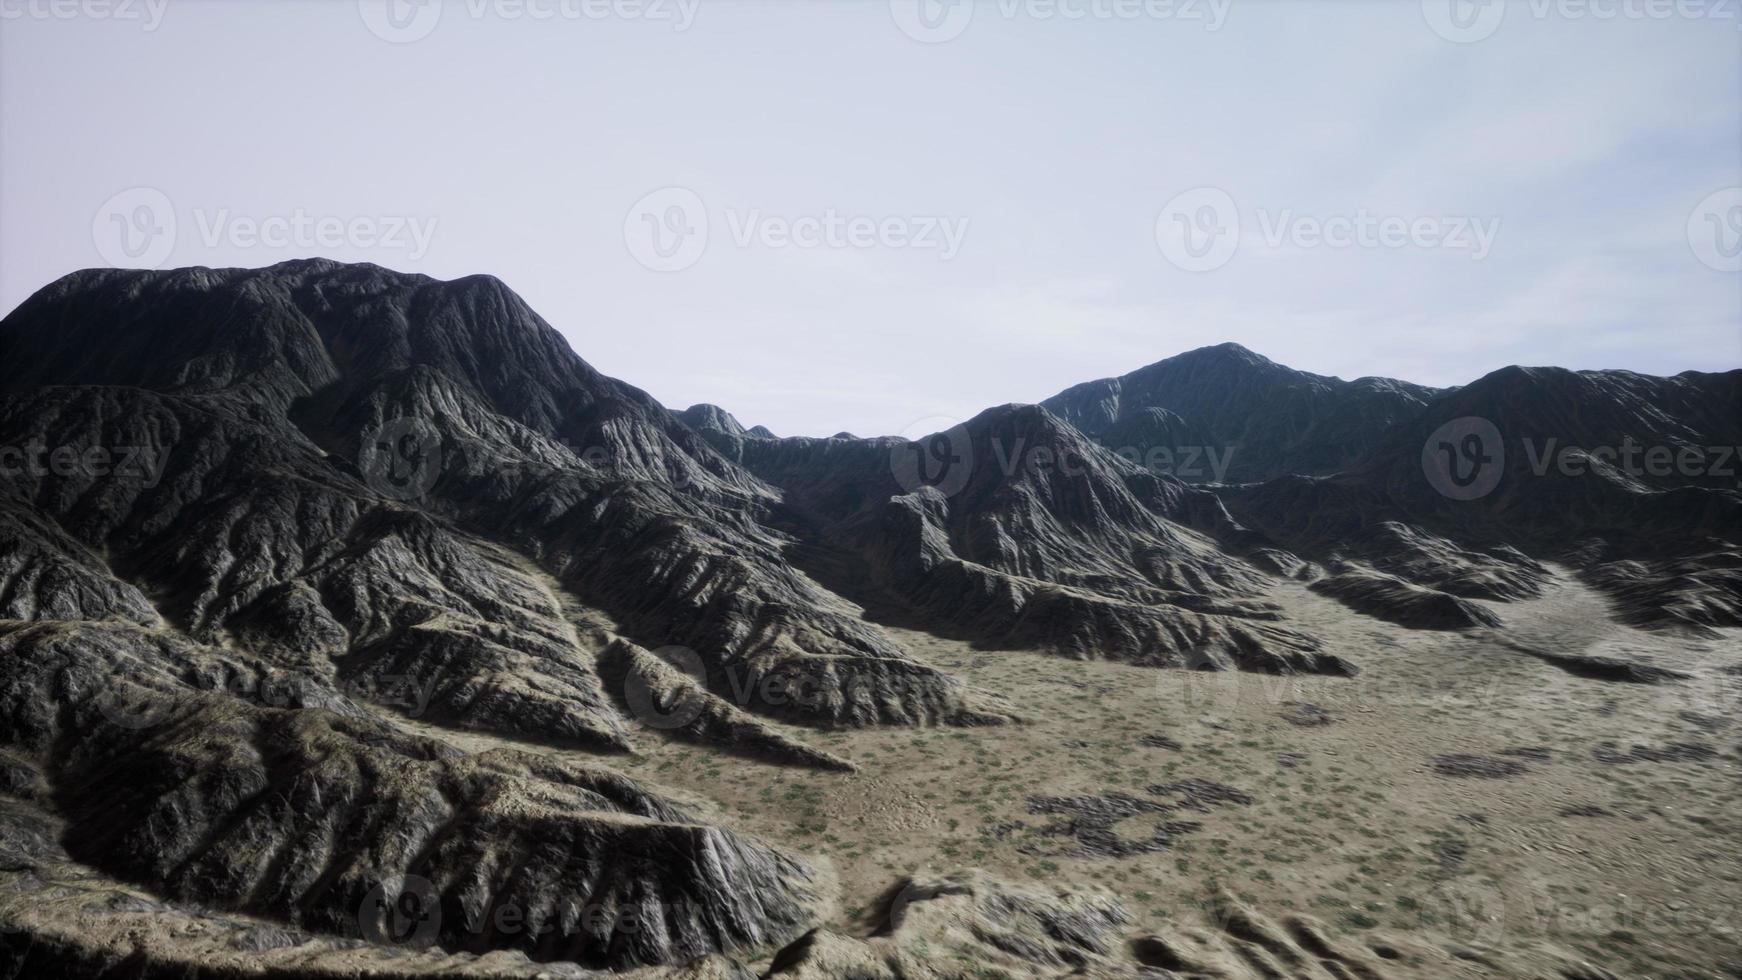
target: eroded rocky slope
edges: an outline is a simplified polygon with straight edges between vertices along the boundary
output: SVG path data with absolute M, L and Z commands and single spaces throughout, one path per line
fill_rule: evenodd
M 39 976 L 182 976 L 333 976 L 585 976 L 599 969 L 671 977 L 964 977 L 963 955 L 1014 975 L 1274 974 L 1314 965 L 1334 975 L 1387 975 L 1384 951 L 1346 947 L 1300 916 L 1270 923 L 1230 904 L 1201 935 L 1134 937 L 1117 896 L 1013 886 L 975 873 L 915 875 L 892 890 L 869 937 L 833 932 L 830 866 L 729 828 L 718 809 L 613 769 L 668 739 L 825 778 L 854 778 L 855 759 L 818 746 L 823 731 L 883 726 L 1010 726 L 1020 713 L 897 640 L 914 628 L 986 651 L 1023 650 L 1156 667 L 1350 677 L 1360 658 L 1295 621 L 1273 590 L 1294 579 L 1362 614 L 1421 630 L 1505 631 L 1506 602 L 1538 597 L 1565 564 L 1610 598 L 1626 623 L 1701 632 L 1742 625 L 1742 498 L 1716 450 L 1742 442 L 1742 373 L 1661 377 L 1511 368 L 1454 391 L 1303 375 L 1227 344 L 1071 390 L 1041 406 L 1000 406 L 928 439 L 778 438 L 707 404 L 673 414 L 638 389 L 597 373 L 507 287 L 488 276 L 447 281 L 311 260 L 258 270 L 88 271 L 52 283 L 0 323 L 0 476 L 0 963 Z M 1082 813 L 1058 811 L 1072 847 L 1125 855 L 1168 847 L 1168 824 L 1134 844 Z M 1527 648 L 1578 677 L 1678 684 L 1692 674 Z M 1227 466 L 1210 479 L 1159 471 L 1142 447 L 1197 446 Z M 1605 452 L 1630 441 L 1671 452 L 1670 468 Z M 1474 494 L 1484 458 L 1505 472 Z
M 1355 668 L 1288 624 L 1262 596 L 1263 574 L 1181 522 L 1208 519 L 1220 510 L 1213 499 L 1107 452 L 1040 406 L 1004 406 L 917 443 L 896 439 L 750 439 L 738 447 L 746 467 L 784 492 L 794 532 L 804 543 L 794 558 L 836 588 L 892 618 L 991 647 L 1047 649 L 1070 657 L 1108 657 L 1157 666 L 1346 674 Z

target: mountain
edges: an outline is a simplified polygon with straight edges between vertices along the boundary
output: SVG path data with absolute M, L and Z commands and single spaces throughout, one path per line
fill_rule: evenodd
M 258 270 L 80 271 L 45 287 L 0 322 L 0 444 L 22 452 L 0 489 L 0 603 L 11 778 L 67 828 L 67 858 L 168 896 L 342 933 L 341 909 L 378 884 L 415 876 L 457 911 L 579 887 L 671 912 L 661 931 L 636 943 L 574 933 L 560 958 L 614 966 L 669 962 L 778 944 L 804 930 L 819 902 L 815 871 L 798 858 L 705 822 L 605 768 L 558 772 L 526 756 L 458 766 L 440 741 L 406 741 L 378 714 L 609 756 L 667 737 L 819 771 L 854 767 L 781 726 L 1006 724 L 1013 709 L 912 656 L 855 603 L 862 598 L 992 648 L 1027 647 L 1155 665 L 1351 674 L 1353 668 L 1261 598 L 1263 574 L 1176 520 L 1187 509 L 1220 507 L 1103 451 L 1043 409 L 998 409 L 976 420 L 968 437 L 979 463 L 958 497 L 890 469 L 891 440 L 777 440 L 708 405 L 673 414 L 639 389 L 598 373 L 502 282 L 483 275 L 445 282 L 368 266 L 304 260 Z M 558 799 L 562 819 L 538 833 L 574 853 L 574 878 L 502 879 L 493 862 L 532 828 L 508 813 Z M 1007 448 L 1084 464 L 1062 476 L 996 464 Z M 386 834 L 404 843 L 359 862 L 330 843 Z M 104 807 L 86 792 L 123 767 L 137 789 Z M 648 864 L 675 847 L 706 863 Z M 553 950 L 464 937 L 546 958 Z M 348 804 L 298 808 L 307 797 Z
M 260 914 L 343 935 L 369 888 L 415 876 L 457 910 L 576 892 L 662 918 L 635 942 L 575 931 L 561 948 L 524 952 L 619 967 L 769 946 L 797 936 L 816 915 L 815 872 L 798 858 L 709 824 L 606 768 L 567 771 L 522 754 L 457 764 L 442 741 L 405 741 L 375 713 L 393 711 L 424 722 L 610 755 L 667 734 L 807 767 L 852 768 L 760 719 L 774 716 L 813 725 L 982 724 L 1008 720 L 1001 705 L 928 666 L 785 564 L 782 536 L 757 522 L 778 497 L 642 392 L 596 372 L 499 281 L 480 276 L 445 283 L 371 267 L 300 261 L 266 269 L 75 273 L 42 290 L 0 323 L 0 354 L 10 366 L 0 389 L 0 443 L 23 453 L 0 490 L 1 695 L 11 776 L 67 827 L 70 857 L 173 898 Z M 534 840 L 569 855 L 527 879 L 499 863 Z M 648 650 L 686 647 L 688 677 L 670 678 Z M 123 771 L 131 788 L 125 797 L 94 795 Z M 485 948 L 523 948 L 524 936 L 485 937 Z M 362 857 L 335 841 L 383 841 Z
M 1235 518 L 1298 558 L 1344 566 L 1368 567 L 1453 596 L 1505 600 L 1535 596 L 1548 574 L 1542 562 L 1568 565 L 1613 598 L 1623 619 L 1641 625 L 1680 625 L 1699 630 L 1742 623 L 1742 466 L 1734 457 L 1742 439 L 1742 372 L 1651 377 L 1628 372 L 1511 367 L 1432 397 L 1419 414 L 1387 429 L 1347 471 L 1322 477 L 1292 476 L 1217 490 Z
M 1077 384 L 1040 404 L 1106 447 L 1138 463 L 1190 482 L 1253 482 L 1290 474 L 1323 475 L 1340 471 L 1356 461 L 1368 445 L 1395 424 L 1417 414 L 1436 390 L 1392 379 L 1366 378 L 1349 381 L 1301 372 L 1273 362 L 1237 344 L 1227 343 L 1182 353 L 1122 376 Z
M 1003 406 L 922 441 L 854 438 L 754 440 L 740 446 L 744 465 L 785 494 L 795 536 L 808 545 L 794 558 L 823 582 L 881 615 L 990 648 L 1038 648 L 1074 658 L 1104 657 L 1157 666 L 1348 674 L 1356 667 L 1282 621 L 1281 612 L 1261 598 L 1263 574 L 1184 524 L 1193 509 L 1220 514 L 1214 499 L 1126 462 L 1039 406 Z
M 1433 629 L 1494 626 L 1495 615 L 1467 600 L 1508 601 L 1536 596 L 1551 574 L 1543 562 L 1568 564 L 1614 599 L 1624 620 L 1643 625 L 1679 624 L 1699 630 L 1742 622 L 1742 562 L 1737 449 L 1742 443 L 1742 372 L 1651 377 L 1630 372 L 1512 367 L 1443 391 L 1381 377 L 1346 381 L 1295 371 L 1232 343 L 1192 350 L 1117 378 L 1081 383 L 1041 403 L 1106 448 L 1153 471 L 1212 487 L 1243 532 L 1230 549 L 1278 572 L 1315 579 L 1314 588 L 1364 613 Z M 1466 452 L 1493 457 L 1488 485 L 1465 493 L 1446 467 L 1469 470 Z
M 31 926 L 0 931 L 0 959 L 46 976 L 186 976 L 211 952 L 238 976 L 588 976 L 600 968 L 653 978 L 779 976 L 954 976 L 925 947 L 1030 973 L 1123 976 L 1233 962 L 1259 920 L 1245 911 L 1196 951 L 1152 935 L 1128 963 L 1116 940 L 1130 913 L 1109 892 L 1017 887 L 980 874 L 910 871 L 864 912 L 865 936 L 830 932 L 852 850 L 821 859 L 726 824 L 753 813 L 702 798 L 721 756 L 775 772 L 802 837 L 824 811 L 808 794 L 839 791 L 838 829 L 892 814 L 901 833 L 940 823 L 930 796 L 887 798 L 857 729 L 957 728 L 938 742 L 1035 730 L 1032 693 L 1010 699 L 959 679 L 1012 650 L 1051 655 L 1022 666 L 1056 688 L 1106 665 L 1291 675 L 1326 694 L 1359 684 L 1365 645 L 1326 612 L 1359 617 L 1508 644 L 1508 603 L 1544 595 L 1569 569 L 1611 601 L 1617 619 L 1678 635 L 1742 626 L 1742 496 L 1726 451 L 1742 441 L 1742 371 L 1667 377 L 1515 367 L 1443 392 L 1378 378 L 1348 382 L 1296 372 L 1233 345 L 1202 349 L 1032 405 L 1001 405 L 927 438 L 779 438 L 707 403 L 678 412 L 593 368 L 501 281 L 481 275 L 447 282 L 366 266 L 302 260 L 259 270 L 81 271 L 46 286 L 0 324 L 0 864 Z M 1053 824 L 988 824 L 980 837 L 1143 854 L 1202 824 L 1164 819 L 1140 842 L 1112 833 L 1115 820 L 1252 802 L 1243 790 L 1190 779 L 1107 796 L 1025 797 L 1029 815 L 1077 814 Z M 1680 684 L 1694 674 L 1617 658 L 1535 653 L 1583 677 Z M 1285 960 L 1331 944 L 1297 922 L 1265 948 Z M 396 949 L 408 907 L 429 912 L 422 948 Z M 551 929 L 500 928 L 500 910 L 534 914 Z M 1214 474 L 1179 472 L 1177 452 L 1193 447 Z M 972 646 L 974 664 L 935 656 L 946 641 Z

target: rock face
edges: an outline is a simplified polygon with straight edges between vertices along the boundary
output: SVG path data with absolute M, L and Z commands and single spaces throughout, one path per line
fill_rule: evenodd
M 1502 620 L 1492 611 L 1469 600 L 1408 583 L 1396 577 L 1377 573 L 1344 572 L 1314 582 L 1311 587 L 1315 591 L 1339 600 L 1355 611 L 1413 628 L 1444 630 L 1499 626 Z
M 30 368 L 9 374 L 0 408 L 0 444 L 138 453 L 143 473 L 27 471 L 8 497 L 10 525 L 63 531 L 86 548 L 108 553 L 121 579 L 148 588 L 165 617 L 204 642 L 232 637 L 286 660 L 366 684 L 386 674 L 437 687 L 429 710 L 443 721 L 510 733 L 624 747 L 627 741 L 552 594 L 515 565 L 525 555 L 569 593 L 651 645 L 686 644 L 706 659 L 710 686 L 759 685 L 770 676 L 825 677 L 861 695 L 748 707 L 821 725 L 993 720 L 957 682 L 921 666 L 786 565 L 781 537 L 758 522 L 777 496 L 640 391 L 596 373 L 500 282 L 483 276 L 446 283 L 365 266 L 299 261 L 268 269 L 78 273 L 48 287 L 14 312 L 1 332 L 8 360 Z M 72 574 L 23 548 L 6 560 L 30 563 L 36 576 Z
M 1259 597 L 1264 575 L 1182 521 L 1230 524 L 1213 497 L 1137 467 L 1098 446 L 1041 406 L 1003 406 L 926 440 L 788 439 L 745 442 L 742 461 L 757 475 L 784 491 L 795 532 L 809 546 L 800 559 L 821 579 L 873 609 L 936 632 L 966 638 L 991 648 L 1039 648 L 1076 658 L 1105 657 L 1167 667 L 1351 674 L 1354 666 L 1321 650 L 1318 640 L 1283 624 L 1275 606 Z
M 303 261 L 269 269 L 78 273 L 42 290 L 1 324 L 0 443 L 23 452 L 0 492 L 0 746 L 6 787 L 63 827 L 72 859 L 165 896 L 267 918 L 319 934 L 371 938 L 359 909 L 374 891 L 417 885 L 440 947 L 623 968 L 775 947 L 810 927 L 820 898 L 801 860 L 703 821 L 608 769 L 567 767 L 515 752 L 458 757 L 442 742 L 404 737 L 377 716 L 384 709 L 441 725 L 610 754 L 661 733 L 622 708 L 600 677 L 611 629 L 659 645 L 686 643 L 703 666 L 687 693 L 707 707 L 694 734 L 837 770 L 849 764 L 775 732 L 756 716 L 773 714 L 816 725 L 1003 721 L 989 700 L 921 663 L 783 561 L 784 536 L 759 522 L 779 497 L 641 392 L 596 373 L 502 284 L 483 277 L 444 283 L 369 267 Z M 824 696 L 716 704 L 707 689 L 766 691 L 768 678 L 811 679 Z M 490 918 L 503 908 L 550 927 L 503 929 Z
M 889 980 L 997 975 L 1012 976 L 1136 976 L 1134 971 L 1112 958 L 1128 914 L 1117 898 L 1103 891 L 1051 891 L 1013 886 L 978 872 L 952 875 L 911 877 L 897 884 L 887 895 L 876 937 L 861 940 L 822 931 L 813 932 L 778 955 L 767 976 L 795 980 L 832 980 L 843 977 Z M 947 962 L 930 951 L 970 949 L 975 952 L 973 967 Z
M 66 826 L 62 838 L 71 858 L 176 898 L 264 916 L 317 932 L 366 938 L 392 929 L 368 918 L 369 897 L 385 889 L 389 909 L 404 889 L 415 889 L 432 925 L 422 940 L 454 950 L 518 949 L 533 957 L 615 966 L 665 962 L 775 943 L 801 932 L 810 918 L 810 871 L 795 858 L 698 821 L 685 811 L 614 772 L 503 749 L 465 757 L 443 742 L 403 735 L 348 699 L 306 676 L 279 671 L 249 655 L 202 647 L 164 632 L 112 622 L 12 624 L 0 635 L 0 710 L 8 721 L 7 745 L 32 799 L 51 804 Z M 524 926 L 506 930 L 493 915 L 512 908 Z M 615 927 L 623 915 L 638 917 L 636 930 Z

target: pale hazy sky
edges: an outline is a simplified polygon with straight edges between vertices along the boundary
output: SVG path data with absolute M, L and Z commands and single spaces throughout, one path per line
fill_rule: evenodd
M 1663 372 L 1742 367 L 1742 28 L 1731 3 L 1697 18 L 1639 0 L 1444 8 L 1444 4 L 1146 0 L 989 0 L 971 8 L 914 0 L 819 3 L 694 0 L 454 0 L 441 9 L 393 0 L 0 0 L 0 311 L 66 271 L 107 264 L 259 266 L 313 253 L 449 278 L 488 271 L 520 291 L 591 363 L 678 408 L 710 400 L 782 434 L 889 433 L 1129 370 L 1191 347 L 1232 339 L 1302 370 L 1456 384 L 1512 362 Z

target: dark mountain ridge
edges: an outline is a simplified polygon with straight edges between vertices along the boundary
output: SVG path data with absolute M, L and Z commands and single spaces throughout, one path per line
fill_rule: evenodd
M 498 279 L 446 281 L 312 259 L 257 270 L 81 271 L 44 288 L 0 322 L 0 446 L 45 450 L 0 479 L 0 843 L 25 868 L 73 861 L 171 900 L 266 917 L 326 937 L 370 937 L 357 907 L 415 881 L 441 913 L 440 949 L 616 968 L 708 960 L 725 976 L 781 947 L 788 964 L 845 947 L 812 931 L 831 900 L 828 873 L 608 767 L 608 761 L 670 736 L 785 765 L 849 773 L 854 763 L 808 744 L 817 727 L 1015 724 L 1016 710 L 904 649 L 892 623 L 975 644 L 1169 668 L 1352 675 L 1359 658 L 1290 617 L 1297 580 L 1361 613 L 1424 629 L 1505 630 L 1505 602 L 1536 596 L 1564 563 L 1612 598 L 1618 616 L 1641 625 L 1703 631 L 1742 626 L 1742 491 L 1713 455 L 1742 441 L 1742 372 L 1651 376 L 1512 367 L 1455 390 L 1301 374 L 1231 344 L 1193 352 L 1032 405 L 1002 405 L 927 439 L 777 438 L 709 404 L 674 413 L 637 388 L 598 373 Z M 1122 448 L 1232 447 L 1224 482 L 1156 471 Z M 502 905 L 544 910 L 565 923 L 549 938 L 457 928 Z M 395 715 L 528 745 L 469 753 L 402 727 Z M 653 927 L 630 935 L 574 920 L 579 901 L 632 910 Z M 1670 470 L 1609 452 L 1630 440 L 1671 453 Z M 547 757 L 536 745 L 588 754 L 585 764 Z
M 1349 381 L 1289 369 L 1232 342 L 1182 353 L 1119 377 L 1079 383 L 1040 404 L 1104 445 L 1141 462 L 1169 453 L 1172 473 L 1187 482 L 1253 482 L 1289 474 L 1322 475 L 1342 470 L 1356 461 L 1371 441 L 1398 421 L 1416 414 L 1437 392 L 1433 389 L 1393 379 L 1367 377 Z M 1181 461 L 1186 450 L 1218 450 L 1226 466 Z

